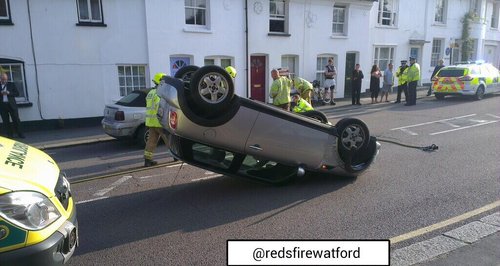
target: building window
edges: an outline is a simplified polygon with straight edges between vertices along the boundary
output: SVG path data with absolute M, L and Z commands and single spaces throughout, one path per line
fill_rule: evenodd
M 378 24 L 380 25 L 387 26 L 396 26 L 397 6 L 397 0 L 379 0 L 378 20 Z
M 333 11 L 332 32 L 335 35 L 345 35 L 346 14 L 346 8 L 347 7 L 343 6 L 334 5 Z
M 316 76 L 316 80 L 320 81 L 320 85 L 323 86 L 325 78 L 324 76 L 325 70 L 325 66 L 328 65 L 328 60 L 329 58 L 333 58 L 333 63 L 336 68 L 337 68 L 337 56 L 333 55 L 321 55 L 317 57 Z
M 204 65 L 217 65 L 223 68 L 226 68 L 227 66 L 231 66 L 233 65 L 232 62 L 233 61 L 231 57 L 219 57 L 209 56 L 211 57 L 206 57 L 204 60 Z
M 442 55 L 443 44 L 443 40 L 439 39 L 434 39 L 432 43 L 431 62 L 431 66 L 436 66 L 438 63 L 439 59 L 441 59 Z
M 5 73 L 9 76 L 9 81 L 14 83 L 19 92 L 19 96 L 15 98 L 19 102 L 27 102 L 27 96 L 25 79 L 24 72 L 24 62 L 15 60 L 5 59 L 0 59 L 0 73 Z
M 498 4 L 494 3 L 493 6 L 492 14 L 491 18 L 491 22 L 490 27 L 496 29 L 500 28 L 499 27 L 499 14 L 500 4 Z
M 281 58 L 281 68 L 286 69 L 288 69 L 288 73 L 289 73 L 291 78 L 295 77 L 297 69 L 297 63 L 298 61 L 297 56 L 293 55 L 283 55 Z
M 135 90 L 140 90 L 146 88 L 146 70 L 145 72 L 146 67 L 143 65 L 119 65 L 118 68 L 118 72 L 120 92 L 120 96 L 124 96 Z
M 470 12 L 471 12 L 477 16 L 479 16 L 480 12 L 480 8 L 481 2 L 480 0 L 470 0 Z
M 446 23 L 446 14 L 447 4 L 447 0 L 436 0 L 435 13 L 435 20 L 433 21 L 444 24 Z
M 273 33 L 287 33 L 287 2 L 284 0 L 270 0 L 270 18 L 269 31 Z
M 78 17 L 79 21 L 78 25 L 103 25 L 102 4 L 101 0 L 77 0 Z
M 194 25 L 207 26 L 207 0 L 185 0 L 185 18 L 186 24 L 190 25 Z
M 0 25 L 12 25 L 11 17 L 10 12 L 10 7 L 9 0 L 0 0 Z
M 387 67 L 389 63 L 393 63 L 394 61 L 394 47 L 375 47 L 375 50 L 373 64 L 376 64 L 381 70 L 385 70 Z

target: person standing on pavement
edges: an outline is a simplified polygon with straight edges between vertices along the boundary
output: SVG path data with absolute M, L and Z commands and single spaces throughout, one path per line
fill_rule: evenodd
M 430 79 L 431 79 L 431 84 L 428 90 L 427 95 L 428 96 L 430 96 L 432 93 L 432 80 L 433 78 L 437 73 L 440 69 L 444 67 L 444 61 L 445 60 L 441 59 L 438 61 L 438 65 L 436 65 L 434 69 Z
M 299 77 L 295 77 L 294 80 L 294 86 L 300 95 L 300 97 L 312 105 L 311 96 L 312 98 L 313 85 L 308 81 Z
M 26 138 L 20 128 L 20 121 L 19 117 L 17 104 L 15 99 L 19 94 L 17 88 L 13 82 L 9 82 L 7 73 L 2 73 L 0 80 L 0 90 L 2 98 L 0 101 L 0 115 L 8 137 L 13 139 L 13 131 L 15 131 L 19 138 Z M 13 119 L 11 124 L 10 119 Z
M 389 91 L 392 91 L 393 83 L 394 85 L 393 65 L 392 63 L 389 63 L 387 68 L 385 70 L 383 76 L 383 85 L 381 91 L 381 97 L 380 101 L 381 103 L 385 94 L 385 102 L 389 102 L 388 97 Z
M 408 98 L 407 102 L 404 106 L 409 106 L 416 105 L 416 90 L 417 84 L 420 79 L 420 67 L 418 63 L 416 63 L 416 59 L 414 57 L 410 57 L 410 65 L 408 69 L 407 75 L 408 79 Z
M 273 100 L 273 105 L 274 105 L 286 111 L 290 111 L 290 104 L 291 100 L 290 96 L 291 86 L 291 80 L 285 77 L 280 77 L 279 71 L 276 69 L 271 70 L 271 75 L 274 81 L 271 86 L 270 96 Z
M 408 72 L 407 60 L 401 60 L 401 65 L 396 72 L 396 76 L 398 79 L 397 98 L 395 102 L 393 103 L 400 103 L 401 101 L 401 93 L 403 92 L 405 97 L 405 101 L 407 101 L 408 97 L 407 92 L 407 70 Z
M 355 68 L 352 73 L 351 79 L 352 93 L 351 92 L 352 98 L 352 105 L 361 105 L 360 101 L 360 97 L 362 84 L 362 80 L 364 77 L 362 70 L 360 69 L 360 65 L 359 63 L 355 65 Z
M 378 96 L 380 89 L 380 78 L 382 75 L 379 68 L 375 63 L 372 67 L 371 72 L 370 87 L 371 99 L 371 103 L 378 103 Z
M 157 94 L 157 88 L 160 83 L 162 78 L 167 75 L 164 73 L 156 73 L 154 76 L 153 81 L 155 85 L 149 92 L 146 97 L 146 115 L 145 124 L 148 129 L 149 133 L 144 153 L 144 157 L 145 161 L 144 166 L 147 167 L 153 166 L 157 164 L 153 159 L 154 152 L 161 137 L 163 141 L 167 146 L 169 144 L 168 139 L 158 119 L 157 114 L 159 106 L 160 98 Z
M 335 79 L 337 74 L 336 69 L 336 68 L 333 63 L 333 58 L 328 58 L 328 63 L 325 67 L 325 73 L 324 71 L 325 78 L 324 87 L 326 93 L 329 89 L 330 91 L 330 100 L 331 98 L 330 104 L 332 105 L 336 105 L 335 100 L 335 96 L 336 90 L 335 85 L 336 87 L 336 81 Z

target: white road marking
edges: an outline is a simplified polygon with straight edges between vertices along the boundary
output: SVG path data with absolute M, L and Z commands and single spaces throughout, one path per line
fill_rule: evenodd
M 74 204 L 81 204 L 95 201 L 110 198 L 106 196 L 105 197 L 101 197 L 85 200 L 79 201 Z
M 496 121 L 491 121 L 484 123 L 477 124 L 469 126 L 462 127 L 449 130 L 437 132 L 431 133 L 428 135 L 436 135 L 450 132 L 459 130 L 466 129 L 474 127 L 481 126 L 493 123 L 499 122 L 498 120 Z
M 500 116 L 495 115 L 491 114 L 487 114 L 485 115 L 490 116 L 495 118 L 500 119 Z
M 447 121 L 442 121 L 439 123 L 445 124 L 452 127 L 457 128 L 461 126 L 459 126 Z
M 411 135 L 418 135 L 418 134 L 414 132 L 409 130 L 410 129 L 403 128 L 405 129 L 402 129 L 400 130 Z
M 215 174 L 217 175 L 213 175 L 200 178 L 190 180 L 192 181 L 190 182 L 195 182 L 205 180 L 211 179 L 223 176 L 222 174 Z
M 100 197 L 103 196 L 114 189 L 115 188 L 125 182 L 129 179 L 133 177 L 131 176 L 123 176 L 123 177 L 111 184 L 111 186 L 100 190 L 95 193 L 94 192 L 94 196 Z
M 391 130 L 399 130 L 414 127 L 436 123 L 445 121 L 454 120 L 456 119 L 468 117 L 474 116 L 477 114 L 471 114 L 467 115 L 456 117 L 445 119 L 428 122 L 417 124 L 401 127 L 390 129 Z

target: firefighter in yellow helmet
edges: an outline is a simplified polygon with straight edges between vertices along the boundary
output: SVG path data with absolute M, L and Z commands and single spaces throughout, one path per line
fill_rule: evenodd
M 225 69 L 233 79 L 235 79 L 237 74 L 237 72 L 235 68 L 231 66 L 226 67 Z
M 167 75 L 164 73 L 156 73 L 152 80 L 155 85 L 149 92 L 146 97 L 146 115 L 145 124 L 148 129 L 149 133 L 144 153 L 144 157 L 145 161 L 144 166 L 146 167 L 153 166 L 157 164 L 157 162 L 153 160 L 153 155 L 156 147 L 160 138 L 162 138 L 166 145 L 168 145 L 168 139 L 157 117 L 157 113 L 159 106 L 160 98 L 157 94 L 157 88 L 160 83 L 162 78 Z

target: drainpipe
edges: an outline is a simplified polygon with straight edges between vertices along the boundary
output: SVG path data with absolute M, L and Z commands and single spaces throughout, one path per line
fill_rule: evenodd
M 247 87 L 246 94 L 246 98 L 249 98 L 249 90 L 250 86 L 249 73 L 250 66 L 249 65 L 249 54 L 248 35 L 248 0 L 245 0 L 245 57 L 246 71 L 245 71 Z
M 29 23 L 30 36 L 32 52 L 34 66 L 35 76 L 37 95 L 37 105 L 39 113 L 41 120 L 45 120 L 45 119 L 42 114 L 40 97 L 39 82 L 37 65 L 36 56 L 34 45 L 33 33 L 32 26 L 31 16 L 30 7 L 30 1 L 28 0 L 26 1 L 27 5 L 27 8 Z

